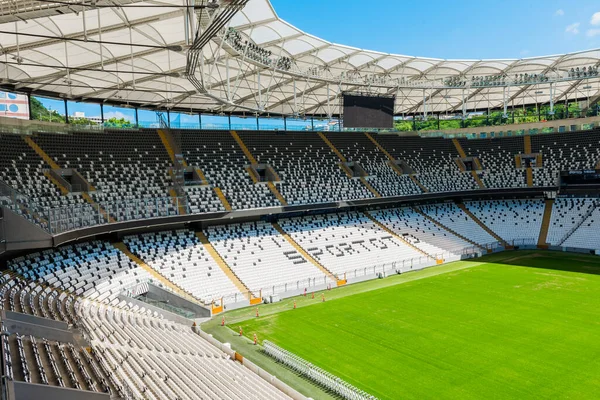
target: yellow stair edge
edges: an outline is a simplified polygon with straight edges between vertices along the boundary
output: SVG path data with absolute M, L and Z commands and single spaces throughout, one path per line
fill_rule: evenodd
M 172 197 L 173 205 L 178 207 L 179 213 L 181 215 L 186 215 L 187 211 L 184 204 L 179 203 L 178 198 L 179 197 L 174 189 L 170 189 L 169 192 L 170 196 Z
M 258 178 L 257 178 L 254 170 L 250 167 L 245 167 L 245 169 L 251 178 L 254 184 L 258 183 L 259 182 Z
M 524 153 L 526 154 L 530 154 L 532 153 L 531 136 L 527 135 L 525 136 L 524 137 Z
M 339 167 L 341 168 L 348 178 L 353 178 L 353 175 L 351 171 L 348 166 L 342 163 L 338 163 Z
M 431 222 L 449 232 L 467 242 L 473 244 L 473 245 L 482 249 L 486 248 L 474 241 L 465 237 L 447 226 L 438 221 L 427 214 L 417 207 L 411 207 L 414 211 L 418 213 Z
M 271 191 L 280 202 L 282 205 L 287 206 L 288 204 L 284 197 L 282 195 L 276 187 L 273 182 L 268 182 L 267 185 Z
M 123 242 L 118 242 L 116 243 L 112 243 L 112 245 L 123 253 L 132 261 L 137 265 L 148 272 L 152 276 L 179 295 L 184 298 L 197 304 L 203 304 L 201 301 L 192 296 L 170 280 L 148 265 L 142 260 L 133 254 Z
M 466 158 L 467 156 L 458 139 L 454 138 L 453 137 L 452 141 L 458 153 L 461 158 Z
M 457 203 L 457 206 L 463 210 L 467 215 L 483 229 L 487 232 L 498 241 L 502 243 L 505 248 L 512 248 L 507 242 L 488 227 L 478 218 L 462 203 Z
M 232 208 L 225 196 L 220 188 L 216 187 L 213 188 L 213 189 L 223 205 L 227 212 L 232 210 Z
M 341 153 L 333 144 L 322 132 L 318 132 L 318 135 L 330 148 L 338 157 L 342 162 L 342 163 L 346 163 L 347 161 L 346 159 Z
M 236 131 L 230 131 L 230 133 L 239 146 L 242 150 L 251 164 L 258 164 L 258 163 L 238 134 Z
M 516 154 L 518 155 L 515 155 L 515 167 L 518 169 L 522 168 L 522 161 L 520 155 Z
M 36 144 L 30 136 L 24 136 L 23 139 L 52 169 L 60 169 L 60 166 L 37 144 L 37 142 Z
M 57 186 L 60 191 L 61 191 L 62 195 L 67 195 L 69 192 L 69 190 L 65 187 L 57 180 L 53 177 L 49 171 L 45 171 L 47 172 L 44 172 L 44 176 L 49 180 L 56 186 Z
M 381 198 L 382 196 L 366 179 L 365 177 L 361 177 L 360 180 L 367 189 L 377 198 Z
M 410 177 L 413 182 L 418 186 L 419 186 L 424 193 L 428 193 L 430 191 L 416 178 L 415 174 L 411 174 Z
M 545 206 L 542 223 L 540 230 L 540 233 L 538 241 L 538 248 L 548 248 L 547 237 L 551 221 L 552 212 L 554 203 L 554 199 L 545 199 Z
M 485 188 L 485 185 L 484 185 L 476 171 L 471 171 L 471 173 L 473 177 L 477 184 L 478 184 L 479 188 Z
M 160 138 L 163 145 L 172 161 L 172 162 L 174 166 L 176 162 L 176 158 L 175 153 L 173 149 L 170 144 L 167 134 L 164 130 L 158 128 L 157 132 Z M 184 167 L 188 166 L 186 161 L 184 159 L 182 163 Z
M 533 187 L 533 171 L 531 167 L 530 167 L 526 169 L 526 171 L 527 183 L 528 187 Z
M 315 266 L 331 279 L 337 282 L 339 279 L 319 262 L 306 251 L 285 231 L 279 224 L 274 222 L 272 224 L 275 229 L 282 235 L 284 239 L 294 247 L 301 255 Z
M 395 161 L 394 157 L 373 137 L 372 137 L 370 133 L 364 132 L 365 136 L 390 160 L 393 161 Z
M 483 168 L 480 161 L 479 157 L 475 157 L 474 160 L 474 161 L 476 165 L 478 170 L 483 170 Z
M 432 259 L 436 259 L 435 257 L 427 253 L 421 249 L 417 247 L 390 229 L 378 220 L 367 211 L 363 211 L 364 215 L 372 221 L 376 225 L 383 230 L 402 242 L 425 256 Z
M 461 172 L 465 172 L 466 170 L 464 165 L 462 161 L 461 163 L 461 160 L 457 158 L 456 160 L 455 158 L 455 162 Z
M 86 202 L 87 202 L 91 205 L 98 208 L 99 212 L 110 222 L 113 223 L 117 221 L 112 217 L 111 215 L 98 204 L 94 201 L 88 193 L 84 192 L 80 193 Z
M 281 181 L 281 179 L 279 175 L 272 166 L 268 166 L 269 171 L 270 170 L 274 177 L 275 178 L 274 181 L 279 182 Z
M 225 274 L 241 293 L 250 293 L 249 289 L 235 274 L 227 264 L 218 252 L 210 242 L 207 237 L 203 232 L 196 232 L 196 236 L 202 244 L 209 254 L 217 264 L 224 274 Z
M 201 179 L 203 185 L 208 185 L 209 183 L 205 175 L 202 170 L 198 167 L 194 167 L 196 172 Z

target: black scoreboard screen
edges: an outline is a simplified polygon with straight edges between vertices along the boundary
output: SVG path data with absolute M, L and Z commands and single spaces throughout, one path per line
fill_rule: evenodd
M 388 129 L 393 128 L 394 124 L 394 115 L 395 97 L 391 96 L 375 96 L 343 93 L 343 124 L 345 128 L 365 128 Z
M 561 186 L 576 185 L 600 185 L 600 170 L 574 170 L 572 171 L 562 171 L 560 176 Z

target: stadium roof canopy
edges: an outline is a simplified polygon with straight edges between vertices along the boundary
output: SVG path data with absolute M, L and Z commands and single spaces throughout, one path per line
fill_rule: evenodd
M 292 115 L 338 115 L 341 91 L 389 94 L 397 97 L 396 114 L 447 113 L 530 104 L 541 104 L 577 98 L 594 97 L 600 90 L 599 78 L 569 78 L 568 71 L 573 68 L 600 64 L 600 50 L 522 59 L 476 60 L 448 60 L 390 54 L 354 48 L 329 42 L 306 33 L 279 18 L 269 0 L 217 0 L 219 7 L 212 7 L 215 0 L 167 0 L 147 1 L 125 0 L 72 0 L 52 1 L 10 0 L 0 2 L 0 85 L 6 89 L 62 97 L 78 101 L 99 101 L 152 108 L 213 112 L 257 112 Z M 194 64 L 190 70 L 190 53 L 199 37 L 210 36 L 202 45 Z M 531 78 L 524 84 L 520 74 L 545 75 L 546 83 Z M 473 77 L 500 76 L 505 77 L 477 84 Z M 448 77 L 457 77 L 453 84 L 447 82 Z

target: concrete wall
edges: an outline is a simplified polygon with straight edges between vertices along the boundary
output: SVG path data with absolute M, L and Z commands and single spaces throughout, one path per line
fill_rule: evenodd
M 162 315 L 167 319 L 174 322 L 188 326 L 192 326 L 193 321 L 182 316 L 144 302 L 127 296 L 121 293 L 118 297 L 119 300 L 125 301 L 134 305 L 148 309 L 156 312 Z
M 150 289 L 146 296 L 151 299 L 154 300 L 167 302 L 177 307 L 180 307 L 192 311 L 196 314 L 194 318 L 210 317 L 212 311 L 199 305 L 191 302 L 173 293 L 158 287 L 154 285 L 150 284 L 149 287 Z
M 53 239 L 51 235 L 19 215 L 6 208 L 2 208 L 2 218 L 0 224 L 4 226 L 0 229 L 5 233 L 5 251 L 11 251 L 29 250 L 53 247 Z
M 13 381 L 8 381 L 7 386 L 8 400 L 111 400 L 108 394 L 52 386 Z
M 0 317 L 9 333 L 18 333 L 22 335 L 32 335 L 39 338 L 45 338 L 49 340 L 67 343 L 75 343 L 72 332 L 68 330 L 67 324 L 63 322 L 48 319 L 4 310 L 0 313 Z

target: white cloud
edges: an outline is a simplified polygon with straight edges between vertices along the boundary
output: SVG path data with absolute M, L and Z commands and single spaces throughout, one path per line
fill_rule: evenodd
M 564 16 L 565 13 L 564 12 L 562 9 L 558 9 L 555 13 L 556 16 Z
M 565 30 L 565 32 L 575 34 L 575 35 L 579 33 L 579 31 L 580 23 L 578 22 L 567 26 Z
M 595 12 L 597 13 L 593 14 L 590 22 L 591 25 L 600 25 L 600 12 Z
M 587 32 L 587 36 L 590 37 L 594 37 L 600 35 L 600 29 L 589 29 Z

